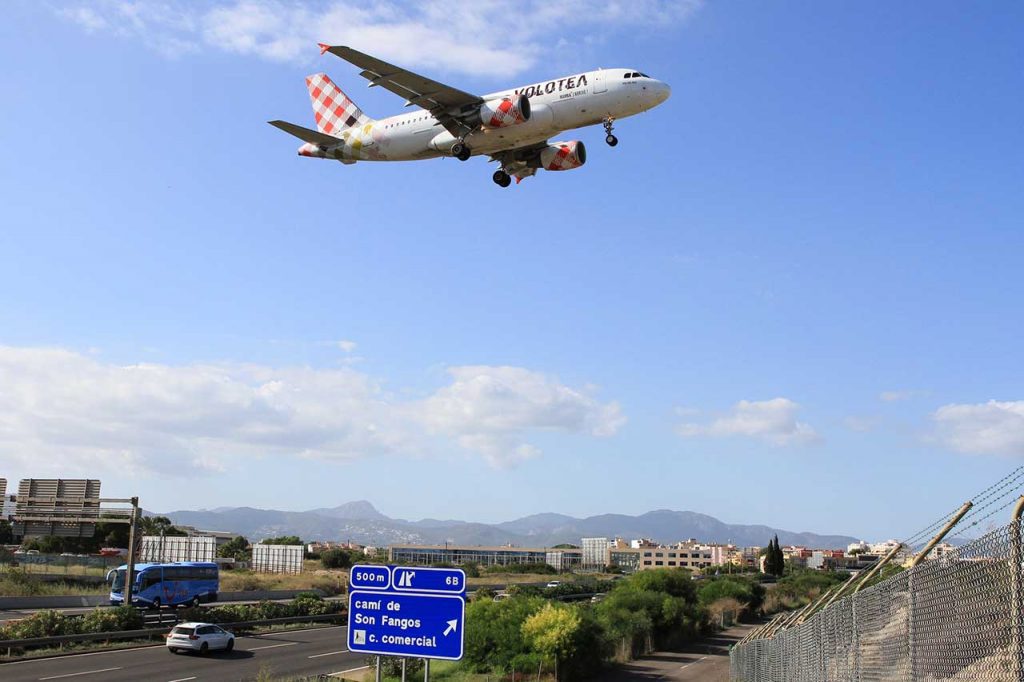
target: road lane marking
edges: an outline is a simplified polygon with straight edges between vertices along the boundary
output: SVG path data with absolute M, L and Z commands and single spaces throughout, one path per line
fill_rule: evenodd
M 168 681 L 171 682 L 187 682 L 190 680 L 194 680 L 198 678 L 195 676 L 191 676 L 193 677 L 181 678 L 174 680 Z
M 3 663 L 3 666 L 12 666 L 22 664 L 27 664 L 52 661 L 58 658 L 67 659 L 92 656 L 140 651 L 156 648 L 165 648 L 165 644 L 150 645 L 103 651 L 76 654 L 72 654 L 61 656 L 52 656 L 29 659 L 30 660 L 12 661 Z
M 366 666 L 358 667 L 336 672 L 327 674 L 330 676 L 335 676 L 370 668 L 370 666 Z
M 348 652 L 347 648 L 346 650 L 335 651 L 313 655 L 306 657 L 310 659 L 317 658 L 327 656 L 335 655 Z
M 283 643 L 252 648 L 243 651 L 254 651 L 273 648 L 289 646 L 293 646 L 299 644 L 299 642 L 286 642 L 288 643 Z
M 40 681 L 58 679 L 71 677 L 92 674 L 124 669 L 121 667 L 112 667 L 109 668 L 91 671 L 85 671 L 39 678 Z
M 709 657 L 708 656 L 704 656 L 692 662 L 685 665 L 681 666 L 680 670 L 685 669 L 685 668 L 700 662 L 700 661 L 704 660 Z

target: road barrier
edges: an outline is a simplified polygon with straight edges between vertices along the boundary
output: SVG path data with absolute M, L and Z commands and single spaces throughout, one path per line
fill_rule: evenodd
M 138 630 L 58 636 L 11 640 L 0 640 L 0 649 L 6 649 L 7 656 L 11 657 L 14 650 L 43 647 L 56 647 L 63 649 L 64 644 L 86 642 L 152 638 L 166 635 L 170 627 L 159 627 Z M 345 622 L 348 613 L 342 612 L 331 614 L 287 617 L 253 621 L 243 621 L 231 623 L 219 623 L 225 629 L 243 629 L 281 624 L 329 622 Z
M 1024 504 L 1023 497 L 1014 511 L 1013 522 L 938 558 L 924 561 L 873 586 L 836 601 L 795 626 L 776 630 L 773 635 L 762 634 L 735 645 L 730 654 L 731 680 L 746 682 L 859 682 L 868 680 L 889 682 L 945 680 L 969 681 L 1002 680 L 1024 680 L 1024 571 L 1020 517 Z
M 0 611 L 7 610 L 26 610 L 76 608 L 85 608 L 110 605 L 109 597 L 105 595 L 89 595 L 85 596 L 39 596 L 17 597 L 0 597 Z M 306 589 L 304 590 L 266 590 L 244 591 L 230 591 L 218 593 L 218 602 L 254 601 L 292 599 L 303 593 L 314 593 L 320 596 L 326 596 L 320 589 Z

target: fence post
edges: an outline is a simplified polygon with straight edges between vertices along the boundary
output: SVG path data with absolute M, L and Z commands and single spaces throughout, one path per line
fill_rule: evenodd
M 1024 574 L 1024 564 L 1024 548 L 1022 548 L 1021 525 L 1021 518 L 1024 511 L 1024 496 L 1020 496 L 1012 512 L 1010 529 L 1011 609 L 1010 623 L 1011 627 L 1012 657 L 1013 662 L 1014 680 L 1018 682 L 1024 682 L 1024 641 L 1021 630 L 1024 625 Z
M 857 629 L 857 595 L 850 595 L 850 611 L 853 615 L 853 637 L 850 638 L 850 642 L 853 647 L 853 678 L 854 682 L 859 682 L 860 678 L 860 633 Z

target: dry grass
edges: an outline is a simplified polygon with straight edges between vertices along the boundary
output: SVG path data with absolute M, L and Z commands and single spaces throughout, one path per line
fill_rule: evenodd
M 299 575 L 258 573 L 240 570 L 224 571 L 220 572 L 220 591 L 287 590 L 319 589 L 329 595 L 342 593 L 347 582 L 347 573 L 340 571 L 329 571 L 318 569 L 313 571 L 307 570 Z M 319 562 L 306 562 L 307 566 Z

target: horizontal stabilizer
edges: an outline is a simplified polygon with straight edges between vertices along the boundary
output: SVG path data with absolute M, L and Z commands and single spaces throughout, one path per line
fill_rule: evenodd
M 332 147 L 344 143 L 342 139 L 314 130 L 308 129 L 285 121 L 277 120 L 267 122 L 302 141 L 316 145 Z

